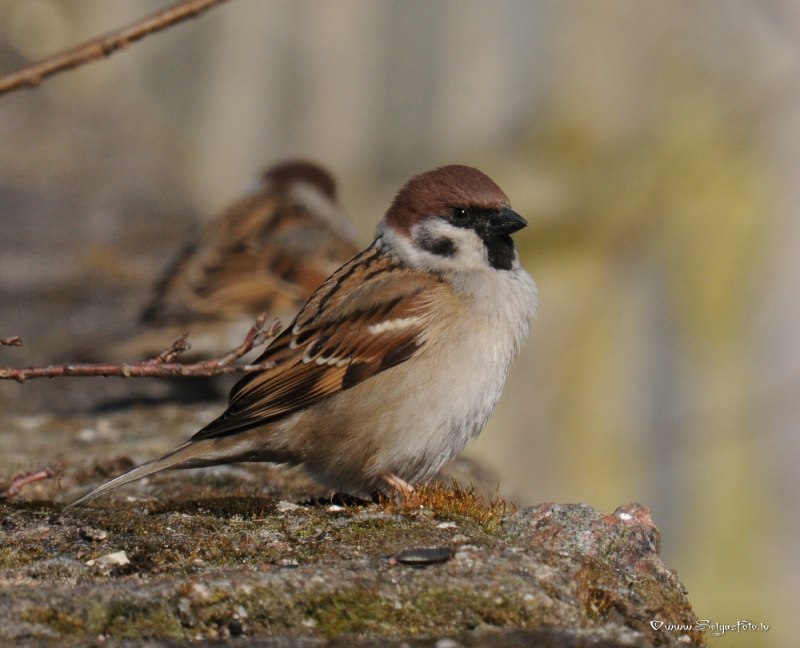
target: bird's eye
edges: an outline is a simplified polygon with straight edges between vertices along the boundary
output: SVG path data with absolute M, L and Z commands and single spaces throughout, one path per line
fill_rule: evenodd
M 465 220 L 469 216 L 468 209 L 461 207 L 455 207 L 452 212 L 454 219 L 459 220 Z

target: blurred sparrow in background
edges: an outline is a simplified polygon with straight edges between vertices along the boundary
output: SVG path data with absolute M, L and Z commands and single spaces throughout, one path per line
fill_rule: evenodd
M 192 350 L 181 358 L 214 357 L 240 344 L 259 313 L 263 311 L 288 323 L 311 294 L 337 268 L 357 253 L 360 247 L 350 221 L 336 202 L 336 184 L 330 173 L 321 167 L 307 162 L 288 162 L 274 166 L 264 173 L 260 187 L 204 226 L 196 237 L 185 245 L 156 283 L 152 296 L 141 315 L 142 330 L 111 345 L 102 345 L 91 354 L 106 360 L 136 360 L 155 356 L 183 333 L 188 332 Z
M 318 480 L 333 488 L 356 495 L 374 492 L 389 485 L 403 492 L 428 480 L 482 431 L 499 398 L 511 364 L 526 337 L 537 300 L 535 283 L 521 266 L 510 234 L 526 226 L 526 221 L 511 209 L 508 198 L 492 180 L 476 169 L 455 164 L 413 177 L 399 192 L 378 228 L 375 242 L 331 275 L 307 302 L 290 326 L 269 345 L 258 361 L 275 363 L 273 368 L 245 376 L 232 388 L 228 409 L 181 446 L 102 485 L 74 504 L 82 503 L 120 486 L 167 468 L 192 468 L 240 461 L 263 461 L 302 465 Z

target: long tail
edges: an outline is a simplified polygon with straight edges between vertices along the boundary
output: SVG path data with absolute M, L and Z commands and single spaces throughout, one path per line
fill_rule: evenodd
M 211 440 L 191 441 L 191 440 L 174 448 L 160 457 L 136 467 L 105 483 L 81 498 L 69 504 L 66 508 L 70 508 L 82 505 L 112 490 L 163 470 L 174 468 L 191 468 L 233 462 L 238 460 L 235 451 L 228 454 Z

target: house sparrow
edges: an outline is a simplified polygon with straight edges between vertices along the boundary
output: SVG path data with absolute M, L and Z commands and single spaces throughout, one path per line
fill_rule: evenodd
M 124 340 L 118 340 L 93 354 L 108 359 L 129 360 L 154 356 L 185 332 L 189 332 L 193 356 L 212 356 L 240 344 L 257 314 L 263 311 L 289 322 L 315 289 L 335 270 L 359 251 L 355 233 L 349 220 L 336 203 L 336 182 L 324 168 L 307 162 L 284 162 L 265 171 L 260 187 L 205 225 L 197 236 L 183 247 L 155 285 L 152 297 L 141 313 L 142 330 Z
M 262 461 L 302 465 L 323 484 L 350 494 L 369 494 L 388 485 L 405 492 L 426 481 L 482 431 L 499 398 L 511 364 L 528 333 L 530 318 L 536 313 L 537 293 L 533 280 L 521 266 L 510 234 L 528 225 L 510 206 L 508 198 L 490 178 L 473 168 L 453 164 L 414 177 L 400 190 L 377 230 L 375 242 L 331 275 L 314 293 L 288 328 L 272 341 L 258 361 L 274 363 L 272 368 L 243 377 L 231 390 L 228 409 L 184 444 L 106 483 L 74 503 L 78 505 L 120 486 L 167 468 L 192 468 L 241 461 Z

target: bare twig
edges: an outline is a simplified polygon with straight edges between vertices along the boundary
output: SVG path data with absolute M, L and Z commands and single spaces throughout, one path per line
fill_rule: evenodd
M 165 377 L 189 376 L 204 377 L 236 373 L 249 373 L 272 367 L 273 363 L 239 364 L 235 362 L 254 348 L 263 344 L 278 333 L 281 327 L 280 321 L 276 318 L 267 329 L 263 328 L 266 321 L 266 314 L 262 313 L 248 333 L 243 343 L 236 348 L 218 358 L 185 364 L 172 362 L 178 355 L 190 347 L 185 335 L 156 357 L 142 362 L 117 364 L 103 363 L 88 363 L 22 368 L 0 368 L 0 379 L 15 380 L 21 383 L 34 378 L 51 378 L 69 376 Z
M 19 494 L 24 487 L 33 483 L 54 477 L 56 473 L 52 468 L 48 467 L 40 470 L 22 474 L 15 476 L 7 488 L 0 490 L 0 500 L 5 500 L 10 499 Z
M 13 336 L 6 338 L 0 338 L 0 346 L 22 346 L 23 344 L 22 338 L 19 336 Z
M 131 25 L 94 39 L 70 49 L 24 67 L 13 73 L 0 77 L 0 95 L 23 86 L 35 86 L 47 77 L 109 55 L 152 33 L 165 29 L 180 22 L 197 16 L 227 0 L 182 0 L 145 17 Z
M 161 365 L 166 363 L 170 363 L 181 354 L 187 350 L 191 349 L 191 345 L 188 341 L 188 333 L 183 333 L 177 341 L 173 342 L 171 346 L 163 351 L 156 357 L 145 362 L 148 364 Z

